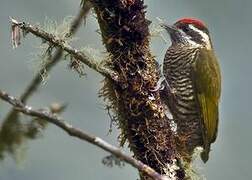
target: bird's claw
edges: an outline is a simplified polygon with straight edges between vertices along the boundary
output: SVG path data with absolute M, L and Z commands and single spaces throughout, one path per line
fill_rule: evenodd
M 156 86 L 152 89 L 150 89 L 150 91 L 155 92 L 159 90 L 164 90 L 165 87 L 164 84 L 161 84 L 165 81 L 165 77 L 162 76 L 158 81 Z

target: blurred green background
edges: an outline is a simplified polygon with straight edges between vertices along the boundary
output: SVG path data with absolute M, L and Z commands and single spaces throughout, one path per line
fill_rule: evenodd
M 145 0 L 148 7 L 148 18 L 158 24 L 156 17 L 164 19 L 168 22 L 173 22 L 180 17 L 191 16 L 200 18 L 208 24 L 216 52 L 219 58 L 221 66 L 223 83 L 219 130 L 217 141 L 212 147 L 210 159 L 206 165 L 200 163 L 196 165 L 208 180 L 235 180 L 239 179 L 246 180 L 252 179 L 251 167 L 252 137 L 252 128 L 251 93 L 252 88 L 251 81 L 251 69 L 252 65 L 251 56 L 251 39 L 252 25 L 251 21 L 252 11 L 252 0 L 239 1 L 235 0 L 180 0 Z M 55 126 L 49 125 L 42 137 L 36 140 L 27 142 L 23 148 L 25 152 L 18 165 L 12 157 L 7 155 L 0 164 L 0 180 L 7 180 L 65 180 L 70 179 L 79 180 L 118 179 L 125 180 L 137 178 L 137 171 L 130 166 L 109 168 L 100 163 L 102 159 L 107 153 L 87 143 L 72 138 Z M 0 51 L 1 55 L 0 64 L 0 88 L 7 91 L 16 96 L 20 95 L 28 84 L 37 70 L 34 66 L 39 64 L 39 59 L 34 58 L 34 54 L 39 53 L 40 40 L 30 35 L 21 41 L 21 46 L 13 51 L 10 41 L 10 29 L 9 16 L 33 23 L 43 23 L 46 16 L 60 23 L 67 16 L 74 16 L 78 13 L 80 0 L 0 0 Z M 109 128 L 110 120 L 104 109 L 103 100 L 99 99 L 97 94 L 101 84 L 102 77 L 86 67 L 87 77 L 81 78 L 67 68 L 67 63 L 63 61 L 53 69 L 48 80 L 31 99 L 28 104 L 38 108 L 46 106 L 52 102 L 68 102 L 69 106 L 62 116 L 75 126 L 89 131 L 105 139 L 116 146 L 118 132 L 114 127 L 111 135 L 107 135 Z M 99 34 L 95 32 L 97 28 L 96 17 L 92 15 L 87 19 L 86 27 L 82 27 L 77 35 L 78 39 L 71 45 L 75 47 L 87 46 L 98 49 L 103 53 L 105 52 Z M 161 63 L 165 52 L 169 44 L 165 43 L 159 38 L 152 38 L 152 45 L 153 53 L 157 58 Z M 10 107 L 7 103 L 0 102 L 0 121 L 4 118 Z

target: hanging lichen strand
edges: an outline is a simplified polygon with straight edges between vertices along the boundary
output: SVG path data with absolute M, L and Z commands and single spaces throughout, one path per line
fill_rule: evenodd
M 154 90 L 159 79 L 159 75 L 154 57 L 151 55 L 149 47 L 149 31 L 148 26 L 150 22 L 145 19 L 145 7 L 142 0 L 93 0 L 93 2 L 102 34 L 102 38 L 107 50 L 110 54 L 110 59 L 109 65 L 118 73 L 118 77 L 111 81 L 107 79 L 110 83 L 106 83 L 107 87 L 110 84 L 112 88 L 106 87 L 108 92 L 104 93 L 112 102 L 113 106 L 118 112 L 119 125 L 122 130 L 124 136 L 128 139 L 131 149 L 134 153 L 135 157 L 153 168 L 159 173 L 168 175 L 173 179 L 184 179 L 184 171 L 177 166 L 176 160 L 179 158 L 176 152 L 174 139 L 169 124 L 169 120 L 166 118 L 158 90 Z M 146 177 L 142 176 L 142 179 L 147 179 Z

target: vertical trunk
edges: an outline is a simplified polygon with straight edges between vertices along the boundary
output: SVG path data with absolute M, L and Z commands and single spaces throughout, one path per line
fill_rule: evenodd
M 101 30 L 102 38 L 107 50 L 110 54 L 110 58 L 109 64 L 120 76 L 114 80 L 105 80 L 111 85 L 110 100 L 114 102 L 114 107 L 117 110 L 120 117 L 120 126 L 125 137 L 128 139 L 130 147 L 133 152 L 135 157 L 151 167 L 161 174 L 165 174 L 171 177 L 171 179 L 184 179 L 185 174 L 183 169 L 180 168 L 176 162 L 179 158 L 177 152 L 173 134 L 170 128 L 169 121 L 165 115 L 163 106 L 160 97 L 159 91 L 153 91 L 159 79 L 159 74 L 154 57 L 151 55 L 149 45 L 149 28 L 148 30 L 149 21 L 145 17 L 146 8 L 142 0 L 92 0 Z M 143 174 L 140 179 L 148 179 Z

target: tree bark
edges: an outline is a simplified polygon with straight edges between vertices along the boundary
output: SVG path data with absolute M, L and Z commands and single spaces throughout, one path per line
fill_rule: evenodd
M 110 99 L 117 114 L 123 134 L 129 141 L 129 145 L 136 158 L 154 169 L 161 174 L 165 174 L 172 179 L 184 179 L 185 175 L 184 171 L 178 164 L 179 156 L 176 150 L 176 146 L 173 134 L 170 127 L 170 121 L 165 115 L 165 110 L 161 101 L 159 90 L 155 90 L 160 76 L 155 59 L 151 54 L 149 46 L 149 27 L 150 22 L 145 18 L 146 8 L 142 0 L 92 0 L 100 27 L 103 42 L 110 55 L 110 59 L 107 64 L 118 74 L 118 78 L 106 79 L 104 90 L 104 95 Z M 145 180 L 149 178 L 141 173 L 141 179 Z

